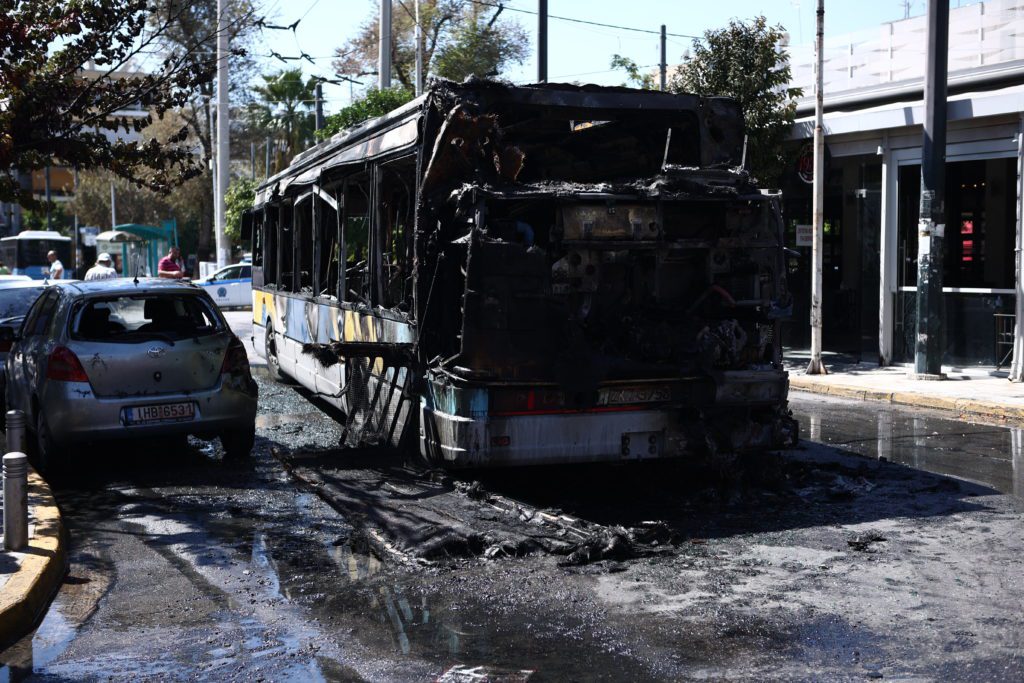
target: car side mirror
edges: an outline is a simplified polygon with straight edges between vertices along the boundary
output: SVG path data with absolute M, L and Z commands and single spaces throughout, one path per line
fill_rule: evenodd
M 20 339 L 19 331 L 13 327 L 9 326 L 0 326 L 0 343 L 10 344 Z

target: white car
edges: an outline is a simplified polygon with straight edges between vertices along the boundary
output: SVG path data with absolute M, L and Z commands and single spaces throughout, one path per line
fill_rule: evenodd
M 252 264 L 234 264 L 221 269 L 204 279 L 198 280 L 195 284 L 203 287 L 215 302 L 222 308 L 233 307 L 248 307 L 252 305 Z

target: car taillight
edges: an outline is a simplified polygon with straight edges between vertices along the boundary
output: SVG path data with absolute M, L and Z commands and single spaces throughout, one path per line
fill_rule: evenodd
M 48 380 L 53 380 L 73 382 L 88 382 L 88 378 L 81 363 L 75 353 L 66 347 L 58 346 L 49 354 L 46 376 Z
M 240 375 L 249 375 L 249 365 L 245 348 L 240 339 L 236 337 L 232 337 L 227 349 L 222 366 L 221 374 Z

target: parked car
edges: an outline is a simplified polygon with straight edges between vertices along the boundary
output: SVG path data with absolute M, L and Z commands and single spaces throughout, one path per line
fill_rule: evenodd
M 247 307 L 252 305 L 252 265 L 241 263 L 228 266 L 217 271 L 206 278 L 195 282 L 206 290 L 217 304 L 222 307 Z
M 46 287 L 46 283 L 23 276 L 0 276 L 0 325 L 19 329 L 29 309 Z M 11 341 L 0 341 L 0 427 L 4 424 L 6 409 L 3 398 L 5 394 L 6 374 L 3 368 L 8 354 L 11 348 Z
M 248 456 L 254 443 L 257 390 L 242 343 L 230 330 L 222 314 L 204 290 L 187 283 L 157 279 L 115 280 L 55 284 L 47 287 L 29 311 L 19 332 L 10 326 L 0 326 L 0 339 L 14 342 L 6 361 L 8 406 L 24 411 L 34 434 L 40 468 L 53 468 L 67 455 L 70 447 L 84 442 L 147 437 L 184 439 L 189 433 L 203 438 L 220 437 L 227 458 L 239 458 Z

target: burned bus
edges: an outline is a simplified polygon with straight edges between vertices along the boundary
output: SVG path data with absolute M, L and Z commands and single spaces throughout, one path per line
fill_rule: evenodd
M 608 87 L 543 84 L 523 87 L 471 79 L 461 84 L 435 80 L 423 95 L 389 114 L 345 131 L 296 156 L 289 167 L 262 184 L 243 224 L 253 240 L 253 340 L 273 376 L 285 375 L 337 406 L 345 416 L 346 444 L 413 447 L 433 466 L 469 467 L 635 460 L 779 447 L 797 437 L 787 406 L 788 377 L 781 364 L 780 323 L 790 312 L 779 196 L 759 189 L 743 165 L 745 140 L 741 111 L 734 100 Z

